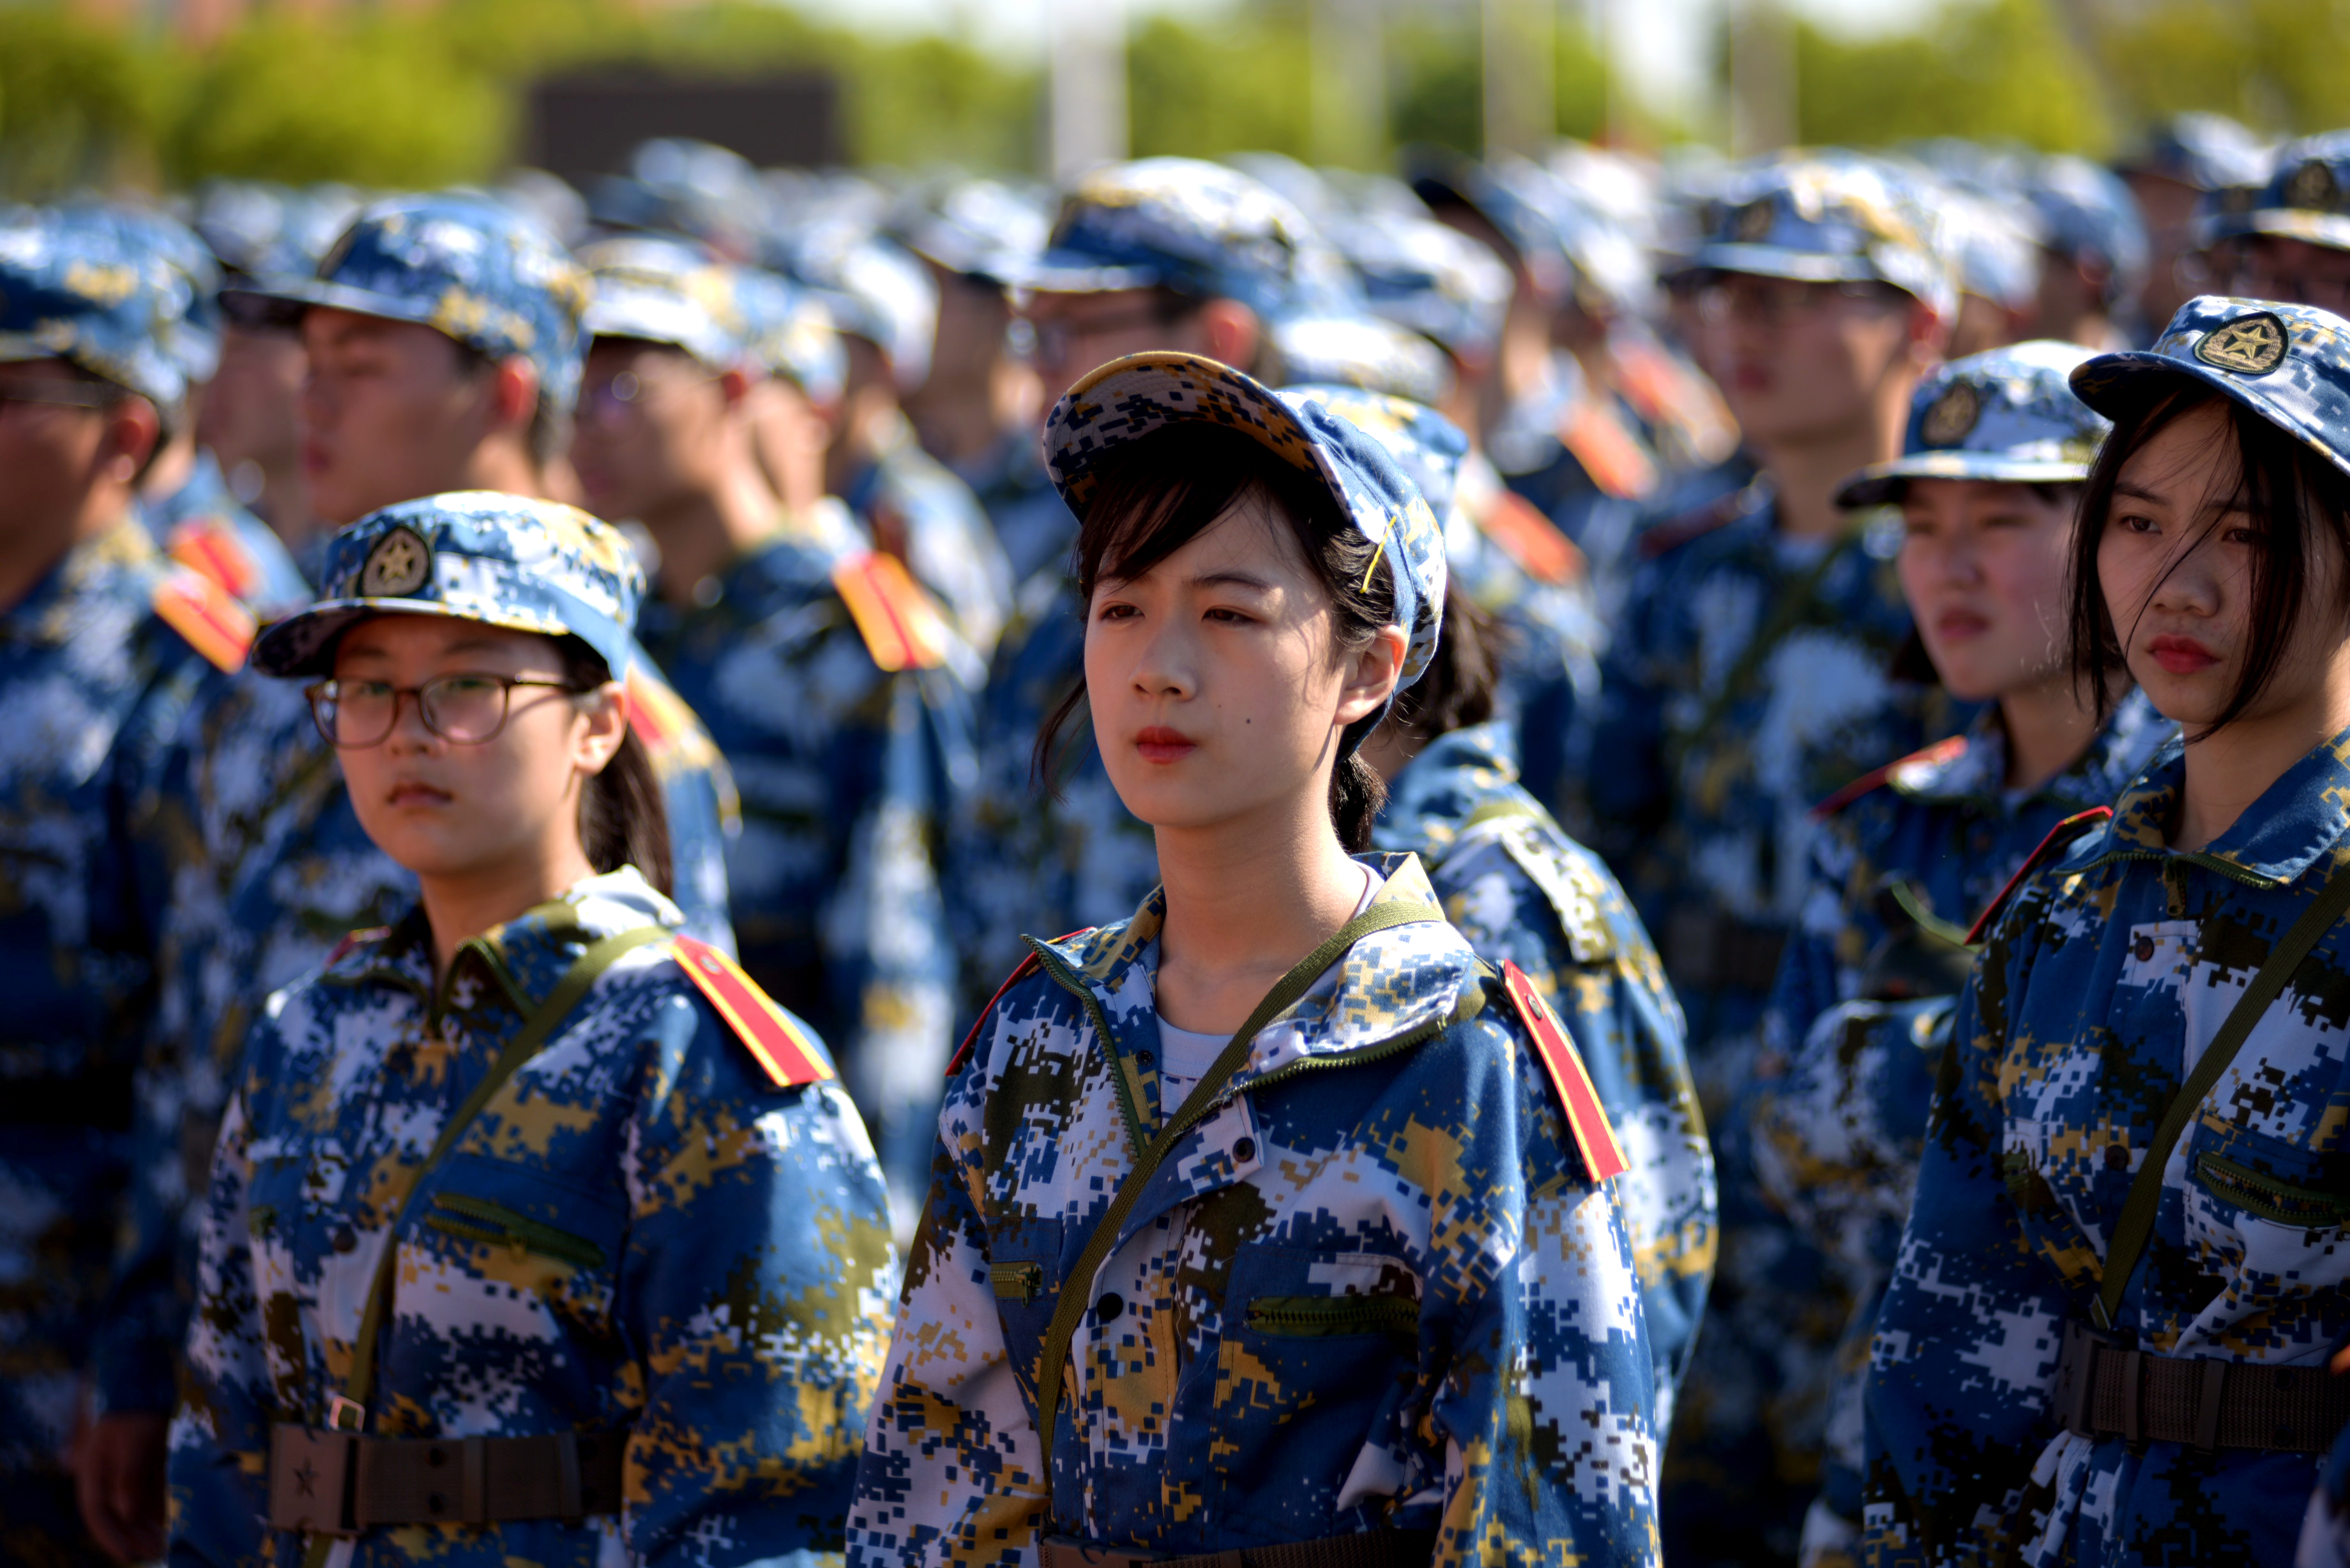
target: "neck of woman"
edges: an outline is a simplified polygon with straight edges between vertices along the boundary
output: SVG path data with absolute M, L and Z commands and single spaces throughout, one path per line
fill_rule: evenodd
M 2059 670 L 2018 691 L 2002 694 L 1998 700 L 2007 746 L 2006 786 L 2012 790 L 2033 790 L 2056 776 L 2085 753 L 2101 728 L 2095 708 L 2083 701 L 2069 671 Z
M 1353 915 L 1366 887 L 1364 868 L 1349 857 L 1336 836 L 1323 797 L 1319 794 L 1242 821 L 1194 828 L 1158 827 L 1156 835 L 1166 902 L 1157 992 L 1159 1013 L 1176 1027 L 1214 1033 L 1234 1032 L 1282 976 L 1340 929 Z
M 2270 711 L 2246 714 L 2205 738 L 2190 742 L 2185 748 L 2185 779 L 2169 844 L 2182 852 L 2205 849 L 2224 833 L 2287 771 L 2317 746 L 2350 727 L 2350 641 L 2336 651 L 2324 676 L 2303 698 Z M 2191 723 L 2183 726 L 2191 737 L 2199 727 Z
M 420 899 L 432 931 L 436 984 L 444 980 L 457 950 L 464 942 L 494 929 L 597 874 L 573 832 L 556 843 L 526 846 L 495 863 L 451 873 L 419 876 Z

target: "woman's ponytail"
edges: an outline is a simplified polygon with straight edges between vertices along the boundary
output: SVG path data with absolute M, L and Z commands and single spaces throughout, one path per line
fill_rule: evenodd
M 654 761 L 632 725 L 627 725 L 619 749 L 601 772 L 588 780 L 581 793 L 578 826 L 582 846 L 593 868 L 601 875 L 631 864 L 665 897 L 674 894 L 672 853 L 663 791 Z M 566 639 L 566 678 L 584 691 L 591 691 L 612 679 L 604 661 L 583 644 Z
M 1337 838 L 1349 855 L 1362 853 L 1372 847 L 1373 829 L 1388 795 L 1384 779 L 1357 751 L 1338 760 L 1332 771 L 1329 792 L 1329 811 Z

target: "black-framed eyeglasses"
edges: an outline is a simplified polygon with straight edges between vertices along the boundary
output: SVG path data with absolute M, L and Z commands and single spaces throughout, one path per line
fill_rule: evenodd
M 11 403 L 96 410 L 107 409 L 129 395 L 120 388 L 96 382 L 52 381 L 0 385 L 0 413 Z
M 1816 281 L 1718 274 L 1695 287 L 1692 299 L 1699 316 L 1710 324 L 1718 325 L 1738 320 L 1775 328 L 1843 300 L 1887 304 L 1895 296 L 1888 285 L 1865 280 Z
M 710 384 L 722 378 L 707 377 L 677 380 L 663 379 L 648 383 L 628 370 L 616 373 L 608 381 L 585 388 L 578 401 L 578 416 L 582 421 L 638 410 L 667 390 L 681 390 Z
M 579 694 L 584 689 L 565 681 L 478 673 L 454 673 L 410 688 L 375 680 L 321 680 L 305 690 L 321 737 L 338 749 L 363 749 L 381 743 L 394 729 L 401 699 L 414 697 L 421 721 L 429 732 L 457 744 L 478 744 L 494 739 L 508 718 L 512 690 L 518 687 L 543 688 Z

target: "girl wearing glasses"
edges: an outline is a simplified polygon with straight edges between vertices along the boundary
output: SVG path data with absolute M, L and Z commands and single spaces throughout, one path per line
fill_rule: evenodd
M 324 599 L 270 629 L 253 661 L 265 674 L 315 678 L 308 697 L 369 838 L 418 878 L 419 902 L 393 927 L 353 933 L 321 971 L 277 993 L 255 1031 L 218 1142 L 205 1208 L 188 1384 L 171 1456 L 173 1562 L 319 1562 L 338 1538 L 355 1538 L 355 1562 L 576 1562 L 692 1549 L 732 1563 L 838 1547 L 855 1449 L 886 1329 L 889 1220 L 867 1137 L 815 1036 L 752 986 L 726 956 L 680 934 L 660 790 L 621 701 L 641 573 L 617 532 L 567 506 L 478 492 L 439 496 L 376 512 L 333 542 Z
M 1121 358 L 1078 380 L 1045 431 L 1055 483 L 1078 514 L 1086 676 L 1037 743 L 1042 763 L 1080 704 L 1122 802 L 1154 830 L 1164 882 L 1127 921 L 1042 941 L 982 1015 L 949 1079 L 929 1199 L 860 1470 L 848 1547 L 854 1568 L 1103 1564 L 1132 1553 L 1199 1568 L 1247 1552 L 1258 1568 L 1399 1568 L 1500 1560 L 1654 1563 L 1652 1374 L 1633 1258 L 1610 1179 L 1624 1160 L 1565 1032 L 1528 985 L 1483 967 L 1446 918 L 1415 855 L 1365 853 L 1383 791 L 1357 748 L 1434 654 L 1445 576 L 1440 531 L 1425 500 L 1365 431 L 1305 396 L 1274 392 L 1215 361 L 1169 352 Z

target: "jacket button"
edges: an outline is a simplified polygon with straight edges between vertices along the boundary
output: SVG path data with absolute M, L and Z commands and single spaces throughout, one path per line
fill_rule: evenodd
M 1232 1153 L 1236 1163 L 1246 1163 L 1255 1160 L 1257 1150 L 1253 1138 L 1243 1136 L 1233 1144 Z
M 434 1492 L 428 1495 L 426 1501 L 428 1511 L 437 1515 L 446 1511 L 446 1501 L 443 1494 Z
M 2122 1144 L 2115 1143 L 2106 1145 L 2104 1156 L 2105 1162 L 2109 1168 L 2119 1170 L 2127 1168 L 2130 1158 L 2128 1148 Z
M 357 1238 L 353 1231 L 347 1226 L 337 1228 L 330 1239 L 331 1246 L 338 1253 L 348 1253 L 356 1249 Z
M 1154 1060 L 1153 1053 L 1147 1049 L 1137 1051 L 1136 1055 L 1137 1064 L 1146 1069 L 1152 1066 Z
M 2139 935 L 2134 946 L 2134 955 L 2138 962 L 2149 962 L 2154 956 L 2156 945 L 2153 937 L 2147 935 Z
M 427 1449 L 426 1458 L 429 1467 L 441 1468 L 445 1462 L 445 1451 L 442 1447 L 435 1445 Z
M 1124 1303 L 1121 1297 L 1115 1293 L 1107 1293 L 1097 1302 L 1096 1312 L 1097 1322 L 1107 1323 L 1115 1320 L 1122 1314 Z

